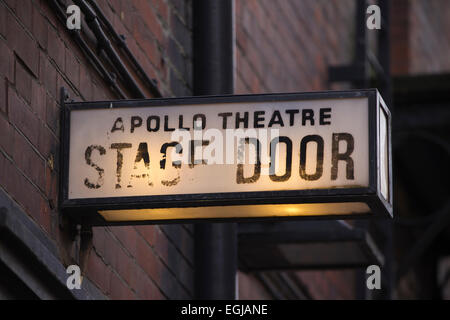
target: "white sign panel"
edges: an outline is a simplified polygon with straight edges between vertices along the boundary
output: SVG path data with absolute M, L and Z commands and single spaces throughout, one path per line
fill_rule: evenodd
M 353 99 L 248 103 L 236 103 L 211 105 L 183 105 L 175 107 L 123 108 L 72 111 L 69 168 L 69 199 L 200 193 L 235 192 L 357 187 L 367 187 L 369 182 L 368 131 L 368 98 L 354 98 Z M 241 174 L 238 166 L 238 150 L 243 147 L 248 154 Z M 178 149 L 188 157 L 179 156 L 182 165 L 173 165 L 173 157 Z M 258 170 L 255 144 L 259 145 L 261 166 Z M 270 175 L 270 160 L 274 160 L 277 171 Z M 195 119 L 203 122 L 198 129 L 194 128 Z M 276 156 L 270 159 L 271 143 Z
M 136 104 L 120 102 L 83 104 L 81 108 L 71 107 L 68 122 L 67 182 L 65 192 L 66 199 L 70 201 L 92 199 L 188 195 L 204 195 L 231 194 L 252 194 L 262 192 L 304 191 L 350 189 L 360 190 L 371 186 L 371 143 L 381 144 L 377 152 L 382 152 L 381 171 L 381 191 L 385 199 L 389 186 L 387 145 L 387 118 L 385 112 L 380 113 L 382 121 L 373 120 L 375 129 L 380 122 L 382 134 L 375 135 L 375 140 L 371 141 L 370 94 L 323 94 L 306 99 L 301 96 L 282 95 L 280 100 L 271 95 L 256 99 L 246 96 L 242 97 L 175 99 L 170 104 L 170 99 L 162 100 L 160 104 L 150 101 L 147 107 L 145 101 Z M 341 214 L 344 209 L 339 208 L 336 214 Z M 361 211 L 370 211 L 367 206 Z

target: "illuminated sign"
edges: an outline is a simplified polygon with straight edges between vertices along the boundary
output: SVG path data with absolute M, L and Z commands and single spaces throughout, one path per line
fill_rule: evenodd
M 377 90 L 356 91 L 201 97 L 95 102 L 64 103 L 62 153 L 63 178 L 61 188 L 61 207 L 75 218 L 94 224 L 149 223 L 178 220 L 219 219 L 238 219 L 319 216 L 336 218 L 358 215 L 381 214 L 390 215 L 392 211 L 392 200 L 390 144 L 390 114 Z

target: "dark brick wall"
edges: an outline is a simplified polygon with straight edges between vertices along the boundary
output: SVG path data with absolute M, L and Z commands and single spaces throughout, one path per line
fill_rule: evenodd
M 271 295 L 267 290 L 256 277 L 252 274 L 239 271 L 238 274 L 238 295 L 239 299 L 244 300 L 269 300 L 274 298 Z
M 397 0 L 392 2 L 392 11 L 391 22 L 392 26 L 391 37 L 392 71 L 394 75 L 409 74 L 434 73 L 450 72 L 450 59 L 448 58 L 450 50 L 450 2 L 445 0 Z
M 445 0 L 410 0 L 410 11 L 411 29 L 409 38 L 411 51 L 410 73 L 429 73 L 450 72 L 450 61 L 449 57 L 450 49 L 450 2 Z
M 350 62 L 352 58 L 354 0 L 334 1 L 327 0 L 281 1 L 258 0 L 236 0 L 237 73 L 236 78 L 236 93 L 281 92 L 318 90 L 328 89 L 327 74 L 327 66 Z
M 390 18 L 391 26 L 391 55 L 392 59 L 391 66 L 391 71 L 393 75 L 407 74 L 409 72 L 410 60 L 410 43 L 409 39 L 410 29 L 410 0 L 399 0 L 391 2 L 391 20 Z
M 58 93 L 61 86 L 68 88 L 71 98 L 78 100 L 100 100 L 117 98 L 87 60 L 58 20 L 45 0 L 0 0 L 0 188 L 7 192 L 58 246 L 62 262 L 66 265 L 73 262 L 73 242 L 67 237 L 67 230 L 59 229 L 57 208 L 59 165 L 58 160 L 60 107 Z M 92 248 L 87 254 L 83 272 L 108 297 L 114 299 L 138 298 L 145 299 L 188 298 L 193 296 L 193 235 L 191 226 L 172 225 L 163 226 L 94 228 Z M 118 33 L 125 35 L 128 45 L 148 75 L 156 79 L 164 96 L 190 95 L 192 88 L 192 16 L 190 0 L 160 0 L 104 1 L 97 1 Z

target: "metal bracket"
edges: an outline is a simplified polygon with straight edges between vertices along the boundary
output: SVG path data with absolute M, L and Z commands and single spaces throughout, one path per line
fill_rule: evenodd
M 62 214 L 62 211 L 57 208 L 58 212 L 58 224 L 60 229 L 68 231 L 71 239 L 75 240 L 77 232 L 77 225 L 71 218 L 67 216 Z M 65 103 L 72 102 L 74 101 L 70 98 L 69 91 L 65 87 L 60 87 L 60 91 L 61 119 L 62 121 L 64 116 Z M 60 150 L 60 164 L 63 158 L 61 154 L 61 147 Z M 65 122 L 61 121 L 61 126 Z M 61 193 L 61 187 L 59 191 Z M 61 127 L 61 132 L 63 130 Z M 61 195 L 60 198 L 61 200 Z

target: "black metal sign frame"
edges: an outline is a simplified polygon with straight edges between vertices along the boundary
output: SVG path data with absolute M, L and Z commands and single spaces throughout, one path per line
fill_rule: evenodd
M 328 203 L 349 202 L 364 202 L 371 208 L 370 216 L 392 216 L 392 170 L 391 147 L 391 115 L 376 88 L 364 90 L 332 91 L 302 93 L 239 95 L 207 96 L 107 101 L 85 102 L 68 102 L 62 98 L 60 162 L 61 166 L 61 173 L 59 199 L 59 205 L 61 210 L 79 223 L 93 225 L 120 225 L 201 222 L 222 222 L 278 220 L 291 219 L 321 219 L 330 217 L 317 216 L 242 218 L 220 218 L 137 221 L 108 222 L 97 212 L 101 210 L 168 208 L 268 204 Z M 278 191 L 242 192 L 144 196 L 74 199 L 68 199 L 69 181 L 69 157 L 71 110 L 140 107 L 152 107 L 224 103 L 249 102 L 274 102 L 302 100 L 361 98 L 368 97 L 369 123 L 369 187 Z M 378 169 L 380 113 L 382 109 L 385 113 L 388 121 L 388 152 L 389 170 L 388 201 L 381 195 L 380 184 L 380 171 Z M 360 214 L 352 216 L 347 215 L 343 216 L 333 215 L 331 219 L 368 217 Z

